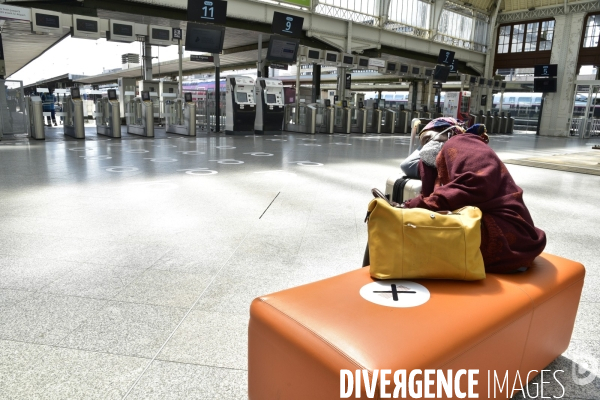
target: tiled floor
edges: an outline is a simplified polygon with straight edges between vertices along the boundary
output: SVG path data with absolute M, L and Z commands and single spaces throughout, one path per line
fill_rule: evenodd
M 0 399 L 246 399 L 248 306 L 254 297 L 359 268 L 367 238 L 364 218 L 372 187 L 383 187 L 386 177 L 399 171 L 399 163 L 409 153 L 407 136 L 318 135 L 286 134 L 281 136 L 231 137 L 217 135 L 155 139 L 110 140 L 87 128 L 88 141 L 78 141 L 60 136 L 60 128 L 50 128 L 47 143 L 7 137 L 0 144 Z M 600 373 L 600 264 L 598 257 L 600 222 L 600 177 L 596 176 L 507 165 L 523 191 L 534 220 L 548 235 L 547 251 L 585 263 L 588 273 L 571 347 L 548 368 L 564 370 L 565 396 L 570 399 L 600 399 L 600 378 L 585 386 L 575 385 L 572 374 Z M 587 150 L 599 141 L 514 135 L 493 137 L 491 144 L 503 159 Z M 543 395 L 561 395 L 558 386 Z

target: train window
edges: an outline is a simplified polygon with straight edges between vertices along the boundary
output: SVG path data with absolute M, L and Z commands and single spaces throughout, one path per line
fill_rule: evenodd
M 541 103 L 541 97 L 535 97 L 534 102 L 534 103 L 539 104 Z

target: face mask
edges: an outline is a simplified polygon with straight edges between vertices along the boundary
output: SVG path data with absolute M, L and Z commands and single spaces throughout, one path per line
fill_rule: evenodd
M 423 146 L 420 152 L 420 156 L 424 164 L 433 168 L 437 168 L 436 163 L 436 158 L 441 150 L 444 143 L 433 140 L 431 140 Z

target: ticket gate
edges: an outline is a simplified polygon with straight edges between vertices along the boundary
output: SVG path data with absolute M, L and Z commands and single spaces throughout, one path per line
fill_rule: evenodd
M 256 116 L 254 126 L 255 134 L 263 135 L 264 134 L 281 134 L 283 127 L 284 116 L 285 116 L 284 90 L 282 81 L 276 79 L 262 78 L 257 78 L 255 87 L 257 96 L 256 109 Z
M 415 118 L 417 118 L 415 114 L 412 110 L 408 109 L 404 109 L 404 105 L 400 105 L 400 111 L 397 118 L 397 133 L 407 134 L 411 132 L 411 121 Z
M 514 118 L 512 117 L 510 112 L 508 112 L 507 115 L 506 134 L 512 134 L 514 129 Z
M 83 111 L 83 101 L 82 101 L 79 88 L 71 88 L 71 95 L 66 97 L 65 102 L 66 110 L 63 110 L 64 116 L 64 135 L 70 136 L 79 139 L 85 139 L 85 135 Z
M 494 116 L 490 113 L 492 112 L 488 110 L 485 114 L 483 118 L 483 122 L 486 126 L 487 131 L 491 133 L 492 132 L 492 128 L 494 121 Z
M 173 101 L 170 100 L 166 101 L 164 106 L 166 122 L 166 132 L 168 133 L 192 136 L 196 136 L 196 105 L 192 97 L 192 93 L 186 92 L 188 93 L 184 93 L 184 99 L 178 98 Z
M 96 101 L 96 115 L 95 113 L 96 120 L 97 132 L 99 135 L 103 135 L 115 138 L 121 138 L 121 124 L 120 103 L 118 100 L 117 94 L 115 89 L 108 89 L 108 98 L 101 98 Z
M 507 126 L 507 122 L 508 120 L 505 115 L 505 111 L 500 114 L 498 126 L 498 131 L 497 133 L 503 134 L 507 133 L 506 130 Z
M 44 140 L 45 138 L 44 124 L 43 107 L 41 97 L 37 96 L 33 96 L 29 97 L 25 97 L 27 109 L 27 113 L 29 118 L 29 134 L 30 138 L 40 140 Z
M 368 113 L 370 114 L 370 124 L 368 127 L 368 133 L 381 133 L 383 113 L 379 108 L 379 104 L 375 102 L 372 104 L 372 108 L 368 109 Z
M 352 125 L 351 132 L 364 134 L 367 133 L 367 109 L 364 108 L 364 102 L 359 102 L 357 106 L 356 106 L 351 110 L 354 115 L 353 121 L 356 121 Z
M 332 134 L 334 133 L 335 117 L 335 110 L 331 103 L 331 99 L 325 99 L 323 104 L 317 104 L 317 114 L 320 115 L 320 121 L 318 116 L 316 122 L 318 126 L 317 130 L 319 133 Z
M 396 132 L 395 129 L 396 127 L 397 113 L 395 110 L 389 109 L 386 108 L 383 112 L 383 121 L 382 132 L 385 133 L 390 133 L 392 134 Z
M 335 107 L 336 121 L 335 131 L 340 133 L 349 134 L 352 132 L 352 118 L 351 120 L 352 115 L 351 110 L 348 106 L 348 102 L 343 99 L 341 107 L 337 106 Z
M 477 114 L 475 116 L 475 123 L 478 124 L 484 124 L 485 117 L 482 110 L 479 110 Z
M 305 133 L 310 134 L 316 134 L 316 129 L 317 123 L 316 125 L 318 111 L 318 107 L 316 103 L 306 105 L 305 126 Z
M 245 76 L 228 76 L 226 82 L 227 88 L 225 133 L 228 135 L 250 135 L 254 134 L 255 121 L 256 117 L 256 103 L 254 95 L 255 87 L 253 78 Z
M 141 91 L 141 97 L 137 97 L 128 103 L 126 116 L 127 124 L 127 133 L 149 137 L 154 137 L 154 104 L 148 91 Z

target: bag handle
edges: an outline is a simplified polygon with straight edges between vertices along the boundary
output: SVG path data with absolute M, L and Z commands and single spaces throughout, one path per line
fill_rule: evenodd
M 380 190 L 374 187 L 371 191 L 374 197 L 376 198 L 380 198 L 384 200 L 393 207 L 398 208 L 403 208 L 400 203 L 390 201 L 390 199 Z

